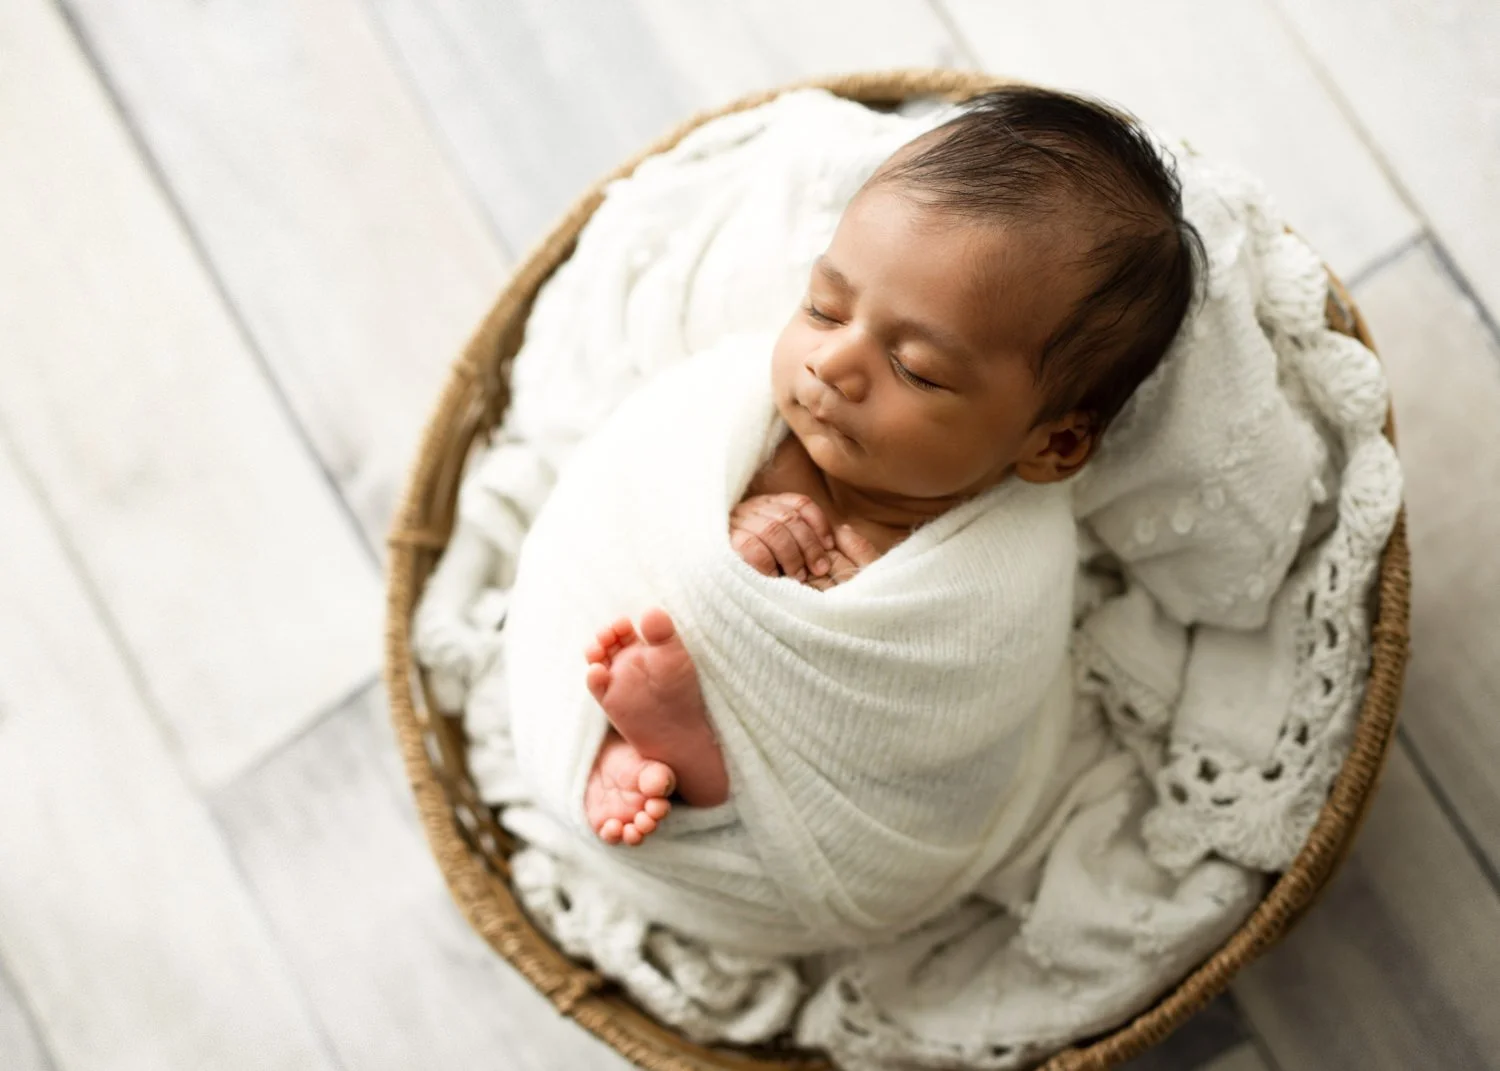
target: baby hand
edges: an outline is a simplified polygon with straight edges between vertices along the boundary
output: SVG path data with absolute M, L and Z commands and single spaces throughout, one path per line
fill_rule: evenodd
M 808 585 L 818 590 L 827 590 L 850 579 L 863 567 L 878 559 L 881 555 L 875 545 L 848 525 L 841 525 L 835 533 L 836 547 L 829 555 L 831 566 L 828 574 L 807 580 Z
M 828 576 L 833 568 L 832 554 L 838 551 L 835 536 L 823 511 L 807 496 L 790 492 L 749 497 L 734 507 L 729 518 L 730 542 L 737 553 L 756 570 L 768 576 L 785 575 L 802 581 Z

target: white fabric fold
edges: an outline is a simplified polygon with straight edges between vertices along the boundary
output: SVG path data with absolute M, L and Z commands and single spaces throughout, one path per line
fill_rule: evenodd
M 729 340 L 664 372 L 625 402 L 570 458 L 523 548 L 505 634 L 512 739 L 537 800 L 563 831 L 568 850 L 646 916 L 721 947 L 798 952 L 867 944 L 916 925 L 954 904 L 1003 860 L 1024 831 L 1069 733 L 1073 691 L 1067 658 L 1077 540 L 1067 487 L 1009 480 L 921 527 L 850 581 L 826 592 L 754 571 L 729 545 L 727 517 L 757 468 L 786 431 L 772 403 L 768 335 Z M 707 816 L 682 808 L 639 848 L 603 845 L 583 819 L 584 788 L 607 723 L 585 686 L 581 650 L 601 628 L 653 606 L 669 612 L 691 655 L 730 772 L 732 801 Z

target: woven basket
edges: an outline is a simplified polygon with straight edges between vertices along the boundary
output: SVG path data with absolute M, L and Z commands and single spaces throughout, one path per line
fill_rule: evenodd
M 386 676 L 393 720 L 426 835 L 452 895 L 474 928 L 560 1009 L 625 1056 L 651 1071 L 827 1069 L 826 1058 L 799 1050 L 709 1048 L 687 1042 L 646 1015 L 600 975 L 562 956 L 522 913 L 507 883 L 512 842 L 480 799 L 467 769 L 465 740 L 459 720 L 439 713 L 412 658 L 410 628 L 417 599 L 450 536 L 464 464 L 482 435 L 497 424 L 509 401 L 508 378 L 537 289 L 568 256 L 583 225 L 601 202 L 606 182 L 629 174 L 645 156 L 664 151 L 708 119 L 763 103 L 785 90 L 770 90 L 694 117 L 592 187 L 520 265 L 454 367 L 427 426 L 390 541 Z M 1394 730 L 1408 647 L 1409 562 L 1403 511 L 1382 555 L 1370 674 L 1352 747 L 1308 841 L 1250 918 L 1221 948 L 1145 1012 L 1109 1034 L 1059 1052 L 1042 1066 L 1048 1071 L 1077 1071 L 1113 1067 L 1155 1045 L 1225 989 L 1234 973 L 1281 938 L 1307 909 L 1342 861 L 1369 806 Z M 961 99 L 1004 82 L 987 75 L 955 71 L 911 70 L 824 78 L 787 87 L 816 86 L 871 105 L 892 105 L 917 94 Z M 1328 317 L 1332 326 L 1374 347 L 1363 321 L 1339 282 L 1331 277 Z M 1394 442 L 1394 429 L 1388 417 L 1386 433 Z

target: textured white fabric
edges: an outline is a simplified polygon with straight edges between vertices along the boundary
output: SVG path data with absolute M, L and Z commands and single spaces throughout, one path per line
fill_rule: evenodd
M 882 115 L 817 92 L 800 92 L 707 126 L 612 189 L 569 262 L 541 293 L 515 370 L 519 389 L 505 425 L 465 479 L 462 525 L 417 616 L 418 657 L 467 700 L 471 766 L 482 791 L 533 846 L 514 857 L 522 901 L 573 954 L 591 958 L 653 1012 L 699 1040 L 767 1038 L 788 1026 L 848 1068 L 1015 1067 L 1141 1010 L 1248 914 L 1268 872 L 1287 866 L 1304 840 L 1346 750 L 1368 667 L 1371 582 L 1400 502 L 1400 470 L 1381 432 L 1386 388 L 1373 354 L 1323 326 L 1326 280 L 1315 255 L 1285 230 L 1273 204 L 1253 179 L 1177 150 L 1188 217 L 1202 230 L 1212 262 L 1207 293 L 1159 370 L 1142 386 L 1075 487 L 1081 552 L 1075 596 L 1073 733 L 1024 844 L 954 910 L 883 946 L 799 962 L 809 999 L 789 1011 L 796 972 L 786 959 L 733 958 L 644 920 L 550 850 L 509 752 L 504 660 L 463 580 L 479 553 L 492 555 L 490 589 L 507 587 L 520 539 L 574 445 L 640 381 L 733 331 L 774 329 L 787 315 L 847 199 L 887 152 L 941 118 Z
M 1378 362 L 1368 348 L 1326 326 L 1327 276 L 1317 256 L 1288 230 L 1261 185 L 1239 172 L 1187 155 L 1181 162 L 1186 214 L 1202 232 L 1211 259 L 1207 300 L 1194 311 L 1160 369 L 1139 390 L 1076 485 L 1079 518 L 1125 568 L 1128 598 L 1144 595 L 1162 607 L 1156 635 L 1182 630 L 1163 666 L 1184 643 L 1189 653 L 1168 689 L 1139 669 L 1142 630 L 1098 616 L 1082 632 L 1084 667 L 1109 680 L 1105 703 L 1126 739 L 1144 721 L 1166 745 L 1160 759 L 1148 758 L 1160 799 L 1145 821 L 1145 837 L 1157 862 L 1178 869 L 1214 854 L 1266 871 L 1287 867 L 1309 832 L 1347 747 L 1369 657 L 1369 593 L 1401 500 L 1401 475 L 1393 449 L 1382 433 L 1388 394 Z
M 952 905 L 1007 856 L 1026 826 L 1069 734 L 1073 686 L 1067 662 L 1077 541 L 1068 487 L 1009 480 L 928 523 L 850 580 L 826 592 L 754 570 L 729 545 L 727 515 L 787 428 L 776 412 L 770 382 L 772 335 L 732 338 L 663 372 L 631 397 L 573 453 L 524 544 L 505 631 L 511 738 L 539 809 L 561 827 L 554 843 L 647 917 L 722 948 L 787 953 L 864 945 L 910 928 Z M 584 787 L 608 723 L 585 686 L 581 651 L 601 628 L 653 606 L 667 610 L 689 651 L 730 773 L 731 801 L 670 818 L 638 848 L 604 845 L 583 818 Z
M 1053 843 L 1031 910 L 1024 915 L 975 899 L 900 940 L 853 957 L 816 990 L 800 1016 L 796 1035 L 800 1043 L 832 1052 L 843 1067 L 1011 1068 L 1041 1059 L 1077 1038 L 1105 1031 L 1140 1008 L 1142 982 L 1150 977 L 1155 988 L 1186 973 L 1224 940 L 1261 895 L 1260 878 L 1226 862 L 1206 863 L 1177 883 L 1149 862 L 1139 836 L 1139 823 L 1151 800 L 1148 786 L 1131 777 L 1109 793 L 1076 810 Z

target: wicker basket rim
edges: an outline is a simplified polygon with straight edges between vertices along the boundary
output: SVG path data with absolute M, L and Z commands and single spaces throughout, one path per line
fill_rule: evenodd
M 829 1064 L 816 1054 L 712 1049 L 688 1042 L 648 1017 L 594 972 L 567 959 L 535 929 L 506 885 L 505 841 L 467 776 L 461 734 L 433 706 L 411 652 L 411 622 L 418 596 L 451 532 L 459 481 L 475 437 L 495 423 L 508 400 L 508 374 L 536 290 L 570 253 L 579 231 L 602 199 L 605 186 L 710 119 L 761 104 L 793 88 L 819 88 L 870 104 L 892 103 L 923 94 L 959 99 L 1009 81 L 975 71 L 904 69 L 809 79 L 749 95 L 692 117 L 593 185 L 520 263 L 450 372 L 424 433 L 389 540 L 385 678 L 396 735 L 425 834 L 451 894 L 470 924 L 559 1008 L 625 1056 L 651 1071 L 823 1069 Z M 1346 855 L 1371 801 L 1394 731 L 1408 651 L 1410 571 L 1403 508 L 1382 554 L 1369 676 L 1351 748 L 1304 847 L 1245 923 L 1213 954 L 1146 1010 L 1109 1034 L 1060 1051 L 1041 1066 L 1046 1071 L 1113 1068 L 1156 1044 L 1225 989 L 1236 972 L 1272 945 L 1304 914 Z M 1337 279 L 1331 276 L 1330 321 L 1374 349 L 1367 325 Z M 1394 442 L 1394 423 L 1388 415 L 1386 434 Z

